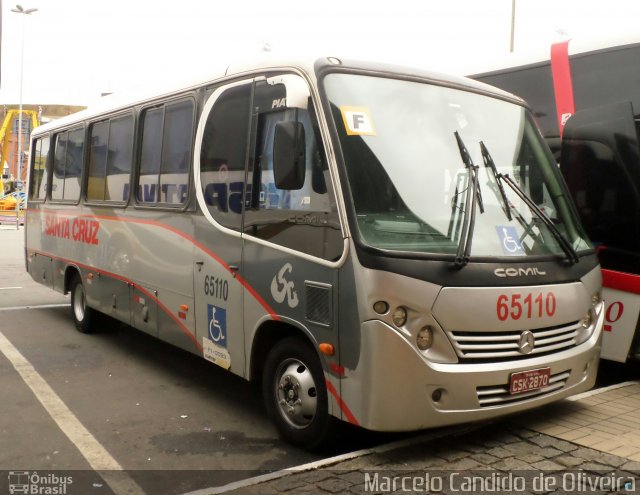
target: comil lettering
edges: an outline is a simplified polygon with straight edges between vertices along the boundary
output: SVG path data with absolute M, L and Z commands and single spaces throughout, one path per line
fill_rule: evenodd
M 55 215 L 49 215 L 45 217 L 43 225 L 43 233 L 48 236 L 55 237 L 62 239 L 68 239 L 86 244 L 95 245 L 99 244 L 98 234 L 100 225 L 98 221 L 85 218 L 76 218 L 72 219 L 67 217 L 62 217 Z
M 499 277 L 505 278 L 507 277 L 530 276 L 543 276 L 547 273 L 536 267 L 530 267 L 528 268 L 499 268 L 494 270 L 494 274 Z

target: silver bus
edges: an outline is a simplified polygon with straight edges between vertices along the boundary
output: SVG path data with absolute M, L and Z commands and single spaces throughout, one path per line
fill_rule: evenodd
M 91 332 L 105 314 L 198 355 L 246 379 L 261 381 L 267 411 L 283 438 L 311 449 L 330 437 L 338 419 L 376 431 L 405 431 L 484 419 L 536 407 L 592 388 L 597 371 L 603 322 L 600 269 L 551 154 L 522 99 L 479 83 L 408 68 L 353 62 L 331 57 L 263 66 L 229 67 L 224 74 L 179 88 L 129 99 L 105 98 L 102 105 L 37 128 L 31 138 L 31 166 L 26 227 L 26 266 L 33 279 L 71 296 L 71 313 L 78 331 Z

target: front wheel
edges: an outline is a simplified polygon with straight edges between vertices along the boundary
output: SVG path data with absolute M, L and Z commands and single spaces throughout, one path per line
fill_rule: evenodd
M 89 308 L 86 304 L 85 292 L 81 278 L 77 273 L 73 278 L 70 288 L 71 298 L 71 310 L 75 326 L 77 330 L 83 333 L 91 333 L 93 329 L 92 325 L 95 319 L 95 310 Z
M 318 448 L 329 439 L 334 421 L 328 412 L 328 399 L 324 376 L 318 356 L 310 346 L 302 340 L 294 338 L 287 338 L 277 343 L 268 354 L 263 375 L 263 394 L 268 414 L 283 438 L 294 445 L 309 449 Z

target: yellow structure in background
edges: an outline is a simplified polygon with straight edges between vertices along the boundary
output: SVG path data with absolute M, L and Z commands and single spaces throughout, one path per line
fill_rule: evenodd
M 0 130 L 0 140 L 2 147 L 0 158 L 0 164 L 3 168 L 4 163 L 9 163 L 11 169 L 12 162 L 10 164 L 11 148 L 13 143 L 22 138 L 24 144 L 25 140 L 27 145 L 22 147 L 23 150 L 28 150 L 29 136 L 20 135 L 14 136 L 13 130 L 15 121 L 19 120 L 20 114 L 20 110 L 15 109 L 11 109 L 6 111 Z M 32 121 L 29 127 L 31 131 L 39 125 L 39 116 L 37 111 L 22 109 L 22 117 L 23 121 Z M 15 152 L 11 161 L 17 162 L 20 159 Z M 17 166 L 16 170 L 21 168 Z M 22 179 L 18 177 L 16 179 Z
M 28 187 L 25 179 L 29 165 L 29 160 L 25 158 L 27 153 L 23 153 L 23 166 L 18 168 L 18 123 L 21 111 L 17 108 L 9 109 L 5 106 L 0 128 L 0 224 L 24 224 L 24 209 L 26 205 L 26 194 Z M 27 105 L 22 111 L 22 127 L 23 151 L 28 153 L 30 140 L 30 133 L 44 121 L 45 122 L 72 114 L 85 108 L 81 106 L 55 105 Z M 33 165 L 35 170 L 44 170 L 47 164 L 37 162 Z M 5 164 L 8 168 L 8 178 L 2 179 L 2 174 L 5 170 Z M 23 183 L 21 190 L 17 190 L 19 181 Z M 18 171 L 21 168 L 22 178 L 18 178 Z M 0 107 L 0 117 L 2 117 L 2 111 Z M 15 208 L 19 203 L 19 208 Z
M 12 148 L 19 148 L 17 140 L 22 139 L 22 150 L 29 150 L 29 132 L 39 125 L 39 113 L 33 110 L 22 110 L 22 119 L 23 125 L 21 131 L 15 132 L 19 127 L 14 123 L 20 120 L 20 110 L 12 109 L 6 111 L 0 130 L 1 153 L 0 158 L 0 170 L 4 169 L 5 163 L 9 165 L 9 170 L 16 170 L 16 174 L 8 180 L 3 181 L 0 174 L 0 224 L 12 223 L 18 225 L 24 223 L 24 205 L 26 186 L 17 175 L 17 171 L 21 169 L 25 171 L 25 167 L 20 167 L 18 160 L 23 159 Z

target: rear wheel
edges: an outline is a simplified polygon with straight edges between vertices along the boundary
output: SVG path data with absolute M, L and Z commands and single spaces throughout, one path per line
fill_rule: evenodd
M 94 330 L 92 326 L 95 319 L 95 311 L 86 305 L 85 290 L 81 278 L 77 273 L 73 277 L 70 287 L 71 299 L 71 310 L 75 326 L 77 330 L 83 333 L 90 333 Z
M 328 414 L 328 399 L 324 376 L 318 356 L 306 342 L 296 338 L 287 338 L 277 343 L 268 354 L 263 375 L 263 391 L 266 408 L 271 419 L 284 439 L 293 444 L 308 449 L 318 448 L 330 438 L 335 420 Z

